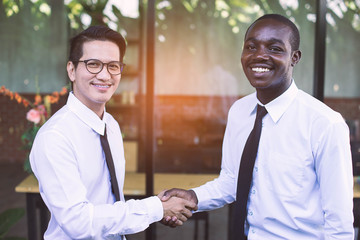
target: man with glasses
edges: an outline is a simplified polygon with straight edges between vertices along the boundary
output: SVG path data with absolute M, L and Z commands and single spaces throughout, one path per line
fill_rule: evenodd
M 30 157 L 31 167 L 39 182 L 40 193 L 51 214 L 51 218 L 43 239 L 59 240 L 82 239 L 125 239 L 124 235 L 143 231 L 152 223 L 160 220 L 165 216 L 176 216 L 182 222 L 192 215 L 190 210 L 196 208 L 196 204 L 180 198 L 175 198 L 162 203 L 157 195 L 141 200 L 133 200 L 125 201 L 122 191 L 124 182 L 125 164 L 122 136 L 118 124 L 110 114 L 105 111 L 105 105 L 110 99 L 119 85 L 122 71 L 125 65 L 123 61 L 126 47 L 124 38 L 118 33 L 104 26 L 93 26 L 76 36 L 71 40 L 69 60 L 67 64 L 67 71 L 73 90 L 69 95 L 67 103 L 46 122 L 39 131 L 34 142 Z

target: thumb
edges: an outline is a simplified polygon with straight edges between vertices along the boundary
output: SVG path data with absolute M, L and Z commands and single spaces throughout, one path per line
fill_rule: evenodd
M 163 191 L 162 194 L 161 198 L 160 196 L 161 201 L 167 201 L 171 196 L 168 192 L 170 191 Z
M 160 192 L 157 196 L 161 199 L 163 195 L 166 190 L 164 190 Z

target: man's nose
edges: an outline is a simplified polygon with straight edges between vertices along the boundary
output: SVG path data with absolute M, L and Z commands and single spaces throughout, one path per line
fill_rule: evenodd
M 108 70 L 107 67 L 106 63 L 105 65 L 104 63 L 102 70 L 96 75 L 98 79 L 103 80 L 107 80 L 111 79 L 111 75 Z
M 258 59 L 269 59 L 269 54 L 266 48 L 264 47 L 260 47 L 260 49 L 259 47 L 255 53 L 255 57 Z

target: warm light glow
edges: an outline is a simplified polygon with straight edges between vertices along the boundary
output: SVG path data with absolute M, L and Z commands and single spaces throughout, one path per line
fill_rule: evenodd
M 112 12 L 112 5 L 113 5 L 119 9 L 120 9 L 122 15 L 127 17 L 134 18 L 138 18 L 139 16 L 139 10 L 138 12 L 139 6 L 139 2 L 135 0 L 130 0 L 132 1 L 126 0 L 109 0 L 104 10 L 104 13 L 108 16 L 110 16 L 113 20 L 114 15 Z

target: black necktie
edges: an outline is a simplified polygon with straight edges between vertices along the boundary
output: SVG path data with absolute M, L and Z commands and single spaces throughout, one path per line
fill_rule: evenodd
M 106 126 L 105 129 L 104 136 L 100 135 L 100 139 L 103 150 L 105 154 L 107 164 L 110 174 L 110 178 L 112 189 L 112 191 L 114 194 L 117 202 L 118 200 L 119 202 L 120 198 L 119 189 L 117 180 L 114 167 L 114 164 L 108 140 L 107 141 Z
M 239 240 L 246 239 L 244 231 L 244 225 L 247 213 L 247 204 L 249 192 L 252 180 L 253 169 L 257 153 L 262 126 L 262 118 L 267 114 L 267 110 L 258 104 L 257 108 L 257 112 L 255 121 L 254 126 L 247 140 L 242 154 L 240 166 L 239 171 L 237 188 L 236 201 L 233 208 L 234 212 L 233 231 L 233 239 Z

